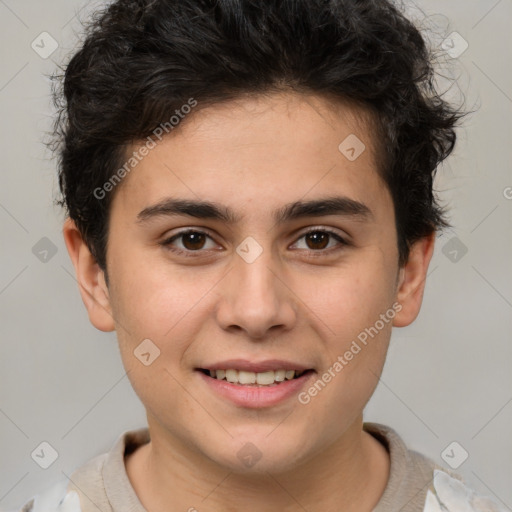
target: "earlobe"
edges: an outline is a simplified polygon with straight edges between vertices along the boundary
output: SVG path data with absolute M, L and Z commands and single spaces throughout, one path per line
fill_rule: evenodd
M 76 277 L 78 282 L 82 300 L 88 312 L 89 319 L 94 326 L 101 331 L 108 332 L 115 330 L 115 323 L 112 314 L 109 293 L 105 280 L 104 273 L 92 255 L 80 232 L 73 221 L 67 217 L 63 227 L 63 234 L 67 249 L 75 269 Z
M 412 323 L 418 315 L 421 307 L 428 268 L 430 262 L 433 254 L 435 237 L 435 233 L 432 234 L 419 240 L 412 245 L 407 263 L 400 270 L 396 299 L 402 306 L 401 310 L 396 314 L 393 324 L 396 327 L 403 327 Z

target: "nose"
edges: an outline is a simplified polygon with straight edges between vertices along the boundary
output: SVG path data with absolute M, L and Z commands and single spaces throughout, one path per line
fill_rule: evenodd
M 234 332 L 243 331 L 248 338 L 255 339 L 267 339 L 271 335 L 275 335 L 280 331 L 286 331 L 292 329 L 297 317 L 296 300 L 293 293 L 286 285 L 286 279 L 281 266 L 277 258 L 273 258 L 271 248 L 265 248 L 255 259 L 242 257 L 238 253 L 234 255 L 233 267 L 226 277 L 224 285 L 216 311 L 218 324 L 225 330 Z

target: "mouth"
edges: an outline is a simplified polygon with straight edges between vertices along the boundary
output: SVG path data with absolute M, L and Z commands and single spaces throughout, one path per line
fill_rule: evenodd
M 241 408 L 269 408 L 285 402 L 296 396 L 302 390 L 317 372 L 312 368 L 298 367 L 294 370 L 289 363 L 276 364 L 268 362 L 256 365 L 245 362 L 241 364 L 245 369 L 236 368 L 234 364 L 220 364 L 213 368 L 196 368 L 196 373 L 207 387 L 208 392 L 217 398 Z M 226 370 L 219 366 L 227 366 Z M 272 365 L 275 369 L 269 369 Z M 251 371 L 250 368 L 259 371 Z M 284 368 L 280 365 L 288 367 Z
M 306 374 L 314 372 L 314 369 L 298 370 L 290 370 L 284 369 L 270 370 L 262 372 L 256 372 L 233 369 L 218 369 L 216 370 L 201 368 L 196 369 L 208 377 L 218 380 L 241 386 L 254 387 L 269 387 L 278 385 L 284 382 L 297 379 Z

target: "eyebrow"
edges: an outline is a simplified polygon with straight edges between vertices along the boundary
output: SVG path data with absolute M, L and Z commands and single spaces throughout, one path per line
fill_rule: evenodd
M 305 201 L 297 201 L 286 205 L 273 212 L 273 218 L 276 224 L 280 224 L 293 220 L 308 217 L 315 217 L 333 215 L 344 216 L 364 220 L 373 219 L 373 214 L 369 207 L 363 203 L 344 196 L 337 196 Z M 212 219 L 221 221 L 228 224 L 237 224 L 242 218 L 231 209 L 215 202 L 173 198 L 166 198 L 158 203 L 143 209 L 137 216 L 137 223 L 144 223 L 156 217 L 184 215 L 200 219 Z

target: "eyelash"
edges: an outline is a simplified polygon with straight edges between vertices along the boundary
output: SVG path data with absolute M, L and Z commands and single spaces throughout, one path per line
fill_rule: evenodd
M 340 246 L 331 249 L 307 250 L 310 254 L 308 256 L 313 258 L 339 251 L 350 244 L 336 232 L 323 228 L 312 228 L 306 232 L 302 233 L 297 240 L 299 240 L 311 233 L 321 233 L 328 234 L 338 242 L 339 242 Z M 186 257 L 198 257 L 194 254 L 204 252 L 204 250 L 200 249 L 195 251 L 178 249 L 171 247 L 172 242 L 179 238 L 192 233 L 205 235 L 211 239 L 214 239 L 206 232 L 195 229 L 188 229 L 175 234 L 171 237 L 166 239 L 160 243 L 160 245 L 176 254 L 185 256 Z

